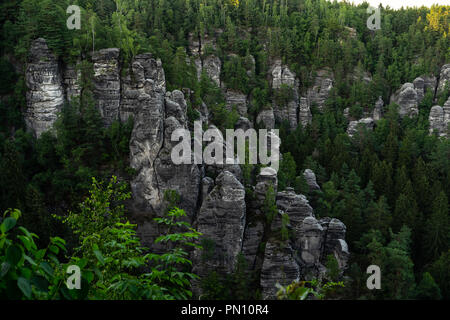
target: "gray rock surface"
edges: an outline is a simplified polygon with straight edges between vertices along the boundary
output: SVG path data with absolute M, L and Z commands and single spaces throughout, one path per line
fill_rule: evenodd
M 433 106 L 430 111 L 429 118 L 430 129 L 429 130 L 432 135 L 435 131 L 438 136 L 448 136 L 449 132 L 450 116 L 450 97 L 446 102 L 443 107 L 439 106 Z
M 337 261 L 339 268 L 343 271 L 347 267 L 349 256 L 348 246 L 344 239 L 345 239 L 346 227 L 339 219 L 333 218 L 324 218 L 319 221 L 324 231 L 324 244 L 322 250 L 321 257 L 321 261 L 324 266 L 326 264 L 328 255 L 333 255 Z
M 365 118 L 357 121 L 351 121 L 348 126 L 347 130 L 347 134 L 351 137 L 352 137 L 357 133 L 360 128 L 365 128 L 369 130 L 373 130 L 374 126 L 374 119 L 370 118 Z
M 321 111 L 323 111 L 325 107 L 325 102 L 328 97 L 330 92 L 333 87 L 334 77 L 332 73 L 329 69 L 321 69 L 316 72 L 316 75 L 313 81 L 313 86 L 307 90 L 307 97 L 311 108 L 314 104 Z
M 126 121 L 130 115 L 131 116 L 140 111 L 142 104 L 151 103 L 156 103 L 156 101 L 150 102 L 152 98 L 151 96 L 157 96 L 158 102 L 159 105 L 159 99 L 162 99 L 165 93 L 165 75 L 160 61 L 153 58 L 151 54 L 146 53 L 135 56 L 131 64 L 131 68 L 125 70 L 124 74 L 121 78 L 120 118 L 121 121 Z M 164 112 L 158 112 L 159 115 L 163 116 Z
M 301 123 L 303 127 L 305 127 L 310 124 L 311 124 L 312 120 L 312 116 L 307 98 L 303 97 L 300 98 L 299 107 L 299 116 L 298 114 L 299 123 Z
M 244 234 L 245 219 L 246 215 L 245 190 L 243 186 L 235 176 L 230 172 L 225 170 L 215 179 L 215 186 L 203 202 L 197 217 L 197 230 L 203 234 L 201 238 L 204 245 L 208 241 L 207 250 L 194 250 L 192 257 L 194 266 L 193 271 L 200 275 L 206 275 L 211 271 L 215 271 L 220 274 L 224 274 L 233 272 L 235 268 L 238 255 L 241 251 Z
M 400 89 L 395 92 L 391 98 L 391 102 L 393 102 L 399 105 L 399 109 L 398 112 L 401 117 L 407 116 L 410 117 L 418 115 L 419 96 L 418 96 L 417 92 L 412 83 L 404 83 Z
M 246 95 L 241 92 L 236 90 L 229 89 L 225 91 L 226 106 L 227 110 L 231 111 L 235 108 L 240 116 L 246 117 L 247 115 L 247 99 Z
M 93 53 L 92 60 L 93 61 L 94 77 L 93 81 L 94 85 L 94 96 L 105 125 L 110 125 L 115 120 L 119 120 L 119 111 L 121 90 L 119 58 L 120 50 L 116 48 L 111 48 L 107 49 L 103 49 Z
M 304 170 L 303 174 L 307 183 L 309 187 L 310 191 L 319 190 L 320 190 L 320 187 L 317 182 L 315 174 L 311 169 L 305 169 L 305 172 Z
M 69 102 L 78 98 L 80 94 L 80 89 L 79 82 L 81 75 L 81 74 L 80 70 L 77 70 L 77 66 L 75 65 L 68 65 L 63 71 L 63 81 L 65 89 L 65 99 Z
M 262 126 L 263 128 L 270 129 L 274 129 L 275 127 L 275 117 L 274 112 L 272 108 L 268 109 L 265 109 L 260 112 L 257 117 L 256 122 Z
M 202 63 L 202 70 L 206 72 L 206 73 L 217 86 L 220 87 L 221 83 L 220 79 L 221 67 L 221 63 L 220 58 L 214 55 L 210 55 L 204 59 Z
M 445 87 L 446 83 L 448 83 L 450 80 L 450 64 L 445 64 L 447 65 L 442 66 L 440 73 L 439 82 L 437 89 L 438 94 L 439 93 L 443 91 Z
M 274 101 L 273 106 L 275 120 L 279 122 L 288 121 L 291 129 L 295 129 L 298 123 L 299 103 L 298 84 L 298 80 L 295 75 L 286 65 L 282 65 L 281 60 L 275 60 L 270 70 L 271 84 L 273 90 L 279 90 L 284 86 L 286 86 L 292 90 L 291 98 L 286 105 L 277 105 L 276 101 Z
M 376 121 L 380 120 L 383 116 L 383 110 L 384 104 L 383 100 L 381 96 L 380 95 L 375 105 L 373 112 L 373 120 Z
M 281 285 L 287 285 L 295 281 L 300 279 L 300 269 L 294 258 L 294 253 L 292 248 L 289 243 L 282 243 L 272 240 L 270 240 L 266 243 L 264 261 L 262 267 L 260 284 L 262 288 L 262 295 L 263 299 L 275 299 L 278 290 L 276 286 L 277 283 Z
M 130 166 L 136 170 L 137 174 L 131 182 L 131 188 L 133 196 L 133 204 L 139 212 L 147 213 L 149 212 L 156 213 L 162 201 L 155 172 L 155 161 L 163 145 L 164 137 L 165 101 L 165 94 L 166 90 L 164 78 L 164 72 L 160 60 L 156 61 L 154 60 L 148 65 L 157 68 L 146 75 L 150 76 L 154 76 L 154 78 L 148 78 L 141 82 L 143 87 L 138 90 L 134 90 L 132 101 L 137 104 L 133 106 L 134 116 L 134 125 L 130 141 Z M 124 112 L 131 112 L 131 109 L 124 109 Z M 131 92 L 126 95 L 131 100 Z
M 32 42 L 29 54 L 25 77 L 28 90 L 26 94 L 27 104 L 27 109 L 25 113 L 25 122 L 29 130 L 38 138 L 44 131 L 51 129 L 64 103 L 64 93 L 62 83 L 62 77 L 58 62 L 55 56 L 49 49 L 45 40 L 40 38 Z

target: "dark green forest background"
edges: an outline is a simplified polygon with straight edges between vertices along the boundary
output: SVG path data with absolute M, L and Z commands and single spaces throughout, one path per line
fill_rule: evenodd
M 450 62 L 450 6 L 395 10 L 381 9 L 381 30 L 372 31 L 367 28 L 367 5 L 353 6 L 344 2 L 330 2 L 322 0 L 151 0 L 143 1 L 121 0 L 80 1 L 50 0 L 13 0 L 0 3 L 0 213 L 11 207 L 22 210 L 22 224 L 40 236 L 39 243 L 46 246 L 52 234 L 68 238 L 69 247 L 76 247 L 76 240 L 63 224 L 52 218 L 52 214 L 63 215 L 76 208 L 88 196 L 93 176 L 101 180 L 114 174 L 129 178 L 134 174 L 128 166 L 128 143 L 133 123 L 116 123 L 105 129 L 94 106 L 88 58 L 92 51 L 112 47 L 121 48 L 124 67 L 137 53 L 150 52 L 163 61 L 168 90 L 190 87 L 196 93 L 188 107 L 189 121 L 195 120 L 203 100 L 212 112 L 212 121 L 222 129 L 232 128 L 237 118 L 235 113 L 226 112 L 222 92 L 204 76 L 198 82 L 194 64 L 186 61 L 189 56 L 189 38 L 215 34 L 220 28 L 216 48 L 206 48 L 205 54 L 215 53 L 223 63 L 221 78 L 229 88 L 239 89 L 250 96 L 249 117 L 253 119 L 277 97 L 267 82 L 268 63 L 279 57 L 298 76 L 302 93 L 311 85 L 315 71 L 328 66 L 335 75 L 334 86 L 323 113 L 313 108 L 313 124 L 291 130 L 287 123 L 280 123 L 283 159 L 278 176 L 280 190 L 293 186 L 297 192 L 307 193 L 304 182 L 298 178 L 306 167 L 315 171 L 322 190 L 310 196 L 317 217 L 337 217 L 347 225 L 347 240 L 352 257 L 346 275 L 350 279 L 339 297 L 354 299 L 450 299 L 450 140 L 429 134 L 428 114 L 433 104 L 443 105 L 450 95 L 448 87 L 433 102 L 434 92 L 428 91 L 419 108 L 419 116 L 400 119 L 395 103 L 387 106 L 385 117 L 378 122 L 374 131 L 364 131 L 352 138 L 346 134 L 347 122 L 342 111 L 349 107 L 351 116 L 358 118 L 366 111 L 372 110 L 379 95 L 386 101 L 402 84 L 422 75 L 439 75 L 441 66 Z M 26 107 L 24 73 L 31 40 L 44 37 L 62 64 L 72 64 L 84 58 L 81 84 L 83 97 L 81 104 L 64 107 L 56 126 L 58 135 L 43 134 L 38 140 L 26 131 L 22 114 Z M 383 290 L 364 291 L 366 277 L 365 268 L 371 264 L 379 265 L 383 271 Z M 82 7 L 81 30 L 68 30 L 66 9 L 71 3 Z M 355 70 L 368 72 L 374 80 L 367 84 L 355 75 Z M 255 59 L 255 72 L 250 74 L 245 71 L 251 54 Z M 356 37 L 350 36 L 350 28 L 356 29 Z

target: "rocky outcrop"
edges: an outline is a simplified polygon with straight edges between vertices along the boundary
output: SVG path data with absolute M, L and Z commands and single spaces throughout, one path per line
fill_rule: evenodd
M 277 193 L 277 171 L 265 166 L 257 176 L 255 185 L 245 185 L 253 196 L 246 199 L 246 190 L 242 184 L 243 178 L 241 167 L 235 164 L 174 164 L 170 154 L 177 143 L 170 140 L 175 129 L 187 128 L 187 104 L 185 96 L 189 99 L 190 90 L 166 92 L 166 83 L 161 61 L 153 58 L 151 54 L 140 54 L 134 57 L 127 69 L 121 70 L 119 62 L 120 50 L 112 48 L 95 52 L 92 57 L 94 70 L 94 96 L 106 126 L 118 119 L 125 121 L 133 115 L 134 123 L 130 141 L 130 166 L 137 172 L 131 182 L 132 200 L 129 204 L 132 220 L 138 224 L 137 232 L 143 244 L 157 254 L 166 251 L 165 244 L 155 244 L 153 240 L 165 230 L 151 220 L 155 217 L 162 215 L 168 207 L 164 198 L 166 190 L 175 190 L 180 198 L 178 206 L 187 212 L 186 220 L 202 233 L 201 242 L 204 250 L 192 250 L 193 271 L 203 277 L 213 271 L 223 275 L 233 273 L 240 253 L 246 259 L 249 270 L 260 276 L 259 281 L 265 298 L 273 298 L 276 292 L 276 283 L 286 284 L 313 274 L 318 277 L 323 271 L 324 255 L 330 253 L 338 257 L 343 270 L 346 266 L 345 227 L 333 227 L 338 224 L 316 219 L 307 198 L 289 189 Z M 27 83 L 31 91 L 27 94 L 30 115 L 27 124 L 37 135 L 50 128 L 64 100 L 73 99 L 81 93 L 78 84 L 80 75 L 76 67 L 68 66 L 61 72 L 57 60 L 49 51 L 44 40 L 38 39 L 33 45 L 27 72 Z M 310 105 L 307 98 L 298 98 L 298 81 L 289 69 L 277 62 L 272 71 L 272 87 L 277 91 L 284 84 L 293 89 L 293 95 L 288 104 L 287 113 L 280 112 L 282 118 L 289 121 L 292 129 L 300 122 L 303 126 L 311 122 Z M 228 90 L 227 101 L 229 105 L 237 105 L 241 115 L 246 115 L 247 97 L 241 93 Z M 273 109 L 261 111 L 257 118 L 258 124 L 270 129 L 275 126 L 275 117 Z M 271 219 L 267 219 L 267 191 L 272 187 L 276 196 L 275 210 L 279 212 Z M 319 189 L 313 172 L 306 170 L 305 177 L 312 190 Z M 253 125 L 246 117 L 241 116 L 235 127 L 246 130 Z M 207 120 L 208 109 L 204 104 L 201 109 L 201 118 Z M 215 71 L 209 75 L 213 78 L 220 75 L 220 67 L 213 63 Z M 202 50 L 199 43 L 198 56 Z M 219 130 L 211 124 L 210 129 Z M 38 112 L 46 116 L 39 118 Z
M 135 177 L 131 182 L 131 186 L 133 197 L 133 204 L 136 211 L 144 213 L 153 212 L 157 212 L 162 201 L 155 172 L 155 161 L 163 145 L 164 137 L 165 101 L 165 93 L 166 89 L 161 61 L 152 59 L 148 66 L 156 68 L 147 73 L 141 73 L 145 78 L 138 84 L 126 86 L 124 97 L 131 100 L 124 106 L 129 106 L 135 103 L 132 110 L 136 111 L 134 114 L 134 127 L 131 135 L 130 144 L 130 165 L 137 173 Z M 127 107 L 123 112 L 132 112 Z M 138 89 L 132 90 L 136 88 L 143 86 Z
M 443 107 L 439 106 L 433 106 L 430 111 L 429 118 L 430 129 L 429 130 L 432 135 L 435 131 L 438 136 L 448 136 L 449 132 L 450 118 L 450 97 L 446 102 Z
M 338 263 L 339 268 L 343 270 L 346 268 L 348 261 L 350 253 L 349 254 L 348 246 L 345 240 L 346 227 L 340 220 L 333 218 L 322 218 L 319 222 L 322 227 L 324 235 L 324 244 L 322 248 L 321 259 L 322 264 L 325 265 L 327 261 L 327 257 L 331 255 L 335 258 Z
M 226 104 L 227 110 L 232 111 L 235 107 L 239 115 L 244 117 L 247 116 L 247 96 L 241 92 L 236 90 L 228 89 L 225 93 Z
M 419 109 L 418 111 L 419 99 L 417 92 L 412 83 L 405 83 L 391 98 L 391 102 L 396 103 L 399 107 L 398 112 L 401 117 L 408 116 L 410 117 L 418 115 Z
M 320 190 L 320 186 L 317 183 L 315 173 L 310 169 L 305 169 L 304 173 L 303 174 L 308 186 L 310 191 Z
M 282 65 L 281 60 L 276 60 L 272 65 L 270 73 L 272 89 L 275 90 L 275 95 L 288 95 L 288 100 L 283 102 L 282 104 L 274 98 L 273 108 L 275 120 L 279 122 L 287 121 L 289 124 L 291 129 L 296 129 L 298 122 L 299 95 L 298 90 L 298 81 L 295 75 L 286 65 Z
M 314 79 L 313 86 L 307 90 L 307 96 L 309 103 L 310 107 L 315 106 L 321 111 L 323 111 L 325 107 L 325 102 L 328 97 L 331 90 L 333 86 L 334 77 L 332 73 L 329 69 L 322 69 L 317 71 Z
M 65 89 L 65 99 L 69 102 L 70 102 L 79 97 L 81 92 L 79 83 L 81 75 L 81 71 L 77 69 L 77 65 L 69 65 L 64 69 L 63 76 L 63 81 Z
M 434 93 L 436 88 L 436 84 L 437 82 L 436 77 L 432 76 L 423 76 L 417 78 L 413 81 L 414 89 L 416 90 L 417 94 L 418 103 L 420 104 L 420 103 L 429 89 L 432 93 L 434 98 Z
M 217 56 L 213 55 L 209 55 L 209 56 L 205 58 L 202 62 L 202 70 L 206 72 L 206 73 L 217 86 L 220 87 L 221 82 L 220 81 L 221 65 L 221 61 Z
M 376 100 L 375 106 L 373 110 L 373 120 L 376 121 L 380 120 L 382 118 L 383 114 L 383 110 L 384 104 L 383 100 L 381 96 L 380 95 L 377 101 Z
M 345 240 L 345 225 L 337 219 L 326 218 L 319 220 L 315 218 L 312 208 L 304 195 L 297 194 L 289 187 L 286 191 L 278 192 L 276 203 L 279 213 L 272 223 L 270 235 L 266 245 L 261 273 L 261 283 L 263 298 L 268 299 L 275 299 L 276 290 L 276 283 L 286 285 L 295 280 L 304 279 L 320 278 L 326 271 L 325 265 L 327 261 L 328 255 L 332 254 L 338 262 L 341 271 L 346 269 L 349 255 L 347 244 Z M 284 234 L 279 232 L 282 227 L 289 232 Z M 285 234 L 289 235 L 287 239 Z
M 293 248 L 288 244 L 281 243 L 272 240 L 267 242 L 265 249 L 265 253 L 264 260 L 261 272 L 261 278 L 260 283 L 262 290 L 262 295 L 263 299 L 275 299 L 278 290 L 275 284 L 287 285 L 300 278 L 300 269 L 294 258 Z
M 160 60 L 154 59 L 150 53 L 136 55 L 134 58 L 129 69 L 124 70 L 124 74 L 121 79 L 120 118 L 121 121 L 126 121 L 130 115 L 131 116 L 141 111 L 142 104 L 151 103 L 156 103 L 156 99 L 152 102 L 148 102 L 153 99 L 151 96 L 157 96 L 159 106 L 165 92 L 165 77 Z M 154 117 L 163 116 L 163 111 L 156 113 Z
M 60 68 L 56 57 L 49 49 L 45 40 L 40 38 L 32 42 L 30 50 L 25 78 L 28 89 L 26 96 L 27 102 L 27 109 L 25 113 L 25 121 L 28 129 L 32 131 L 37 138 L 45 131 L 51 129 L 64 103 L 64 93 L 62 83 L 62 77 Z
M 206 196 L 199 211 L 196 221 L 198 231 L 202 233 L 201 242 L 205 248 L 204 250 L 195 250 L 192 255 L 192 258 L 194 266 L 193 271 L 201 276 L 207 275 L 211 271 L 215 271 L 220 274 L 224 274 L 233 272 L 235 268 L 238 255 L 241 251 L 244 234 L 245 219 L 246 215 L 245 190 L 243 186 L 235 176 L 230 172 L 225 170 L 215 179 L 215 185 L 211 192 Z
M 351 137 L 352 137 L 362 128 L 364 128 L 368 130 L 373 130 L 374 126 L 374 119 L 370 118 L 366 118 L 356 121 L 351 121 L 348 126 L 347 130 L 347 134 Z
M 307 98 L 303 97 L 300 98 L 299 109 L 299 113 L 298 117 L 299 121 L 303 127 L 306 127 L 307 125 L 311 124 L 312 120 L 312 116 Z
M 94 53 L 92 57 L 94 73 L 94 77 L 93 81 L 94 85 L 94 94 L 97 105 L 105 125 L 110 125 L 115 120 L 119 120 L 119 110 L 121 94 L 121 88 L 119 58 L 120 50 L 116 48 L 109 48 L 100 50 Z
M 275 117 L 274 112 L 272 108 L 268 109 L 265 109 L 260 112 L 257 117 L 256 122 L 261 126 L 264 128 L 269 129 L 274 129 L 275 127 Z
M 160 200 L 164 197 L 164 192 L 168 190 L 175 190 L 180 197 L 180 202 L 178 206 L 186 212 L 190 222 L 192 221 L 193 217 L 196 212 L 198 200 L 200 195 L 200 185 L 202 178 L 199 167 L 194 163 L 192 154 L 191 164 L 183 164 L 175 165 L 171 158 L 171 153 L 174 146 L 178 144 L 178 141 L 171 141 L 172 132 L 181 128 L 187 129 L 186 118 L 186 102 L 181 91 L 176 90 L 171 93 L 167 93 L 165 101 L 166 113 L 166 118 L 164 122 L 164 139 L 163 146 L 155 159 L 154 166 Z
M 437 89 L 438 94 L 439 93 L 443 91 L 445 87 L 446 84 L 450 82 L 450 64 L 445 64 L 447 65 L 442 66 L 440 73 L 439 82 Z

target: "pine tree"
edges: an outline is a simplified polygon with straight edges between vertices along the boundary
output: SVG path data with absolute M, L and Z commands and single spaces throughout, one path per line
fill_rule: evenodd
M 448 200 L 443 190 L 434 201 L 432 207 L 433 211 L 426 223 L 424 239 L 424 243 L 425 251 L 430 259 L 436 259 L 443 252 L 449 249 L 450 245 L 450 225 L 448 205 Z

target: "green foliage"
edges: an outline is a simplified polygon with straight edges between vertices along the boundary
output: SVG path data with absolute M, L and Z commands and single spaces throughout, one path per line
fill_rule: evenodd
M 62 239 L 58 237 L 51 237 L 48 246 L 44 248 L 38 248 L 35 241 L 39 237 L 35 234 L 30 232 L 25 228 L 16 224 L 22 214 L 18 209 L 5 211 L 0 228 L 0 299 L 17 300 L 81 299 L 85 293 L 83 290 L 68 290 L 66 286 L 66 272 L 67 265 L 61 263 L 58 257 L 62 253 L 66 252 L 66 242 Z
M 284 287 L 277 283 L 278 292 L 277 293 L 277 299 L 282 300 L 303 300 L 316 299 L 320 300 L 324 299 L 338 288 L 343 288 L 344 286 L 343 282 L 329 282 L 323 283 L 318 280 L 313 280 L 309 281 L 295 281 L 288 285 Z
M 167 213 L 165 217 L 155 219 L 156 223 L 167 226 L 167 233 L 160 236 L 154 242 L 172 246 L 168 252 L 161 254 L 147 253 L 148 249 L 141 246 L 140 241 L 136 234 L 136 226 L 125 219 L 123 202 L 131 196 L 125 190 L 127 185 L 117 182 L 117 178 L 113 176 L 106 186 L 93 179 L 90 195 L 84 202 L 80 204 L 78 213 L 72 212 L 64 219 L 64 223 L 68 224 L 79 238 L 79 246 L 74 249 L 75 255 L 73 259 L 84 266 L 95 266 L 84 270 L 93 274 L 94 278 L 89 289 L 89 298 L 112 299 L 186 299 L 191 297 L 190 281 L 197 278 L 194 274 L 188 272 L 191 262 L 188 258 L 188 253 L 183 249 L 187 246 L 202 248 L 193 242 L 201 235 L 187 223 L 178 220 L 186 215 L 184 211 L 175 207 Z M 184 232 L 171 233 L 172 229 L 185 230 Z M 150 265 L 151 271 L 143 271 Z

